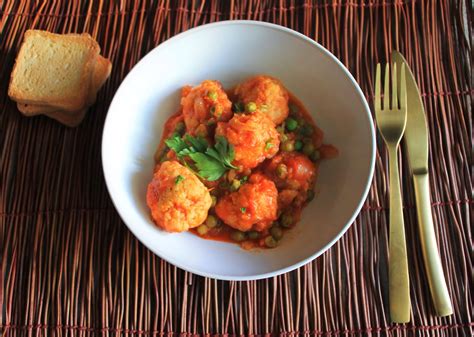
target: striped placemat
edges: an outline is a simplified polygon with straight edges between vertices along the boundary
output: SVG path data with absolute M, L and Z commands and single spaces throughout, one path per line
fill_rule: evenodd
M 472 14 L 469 1 L 388 0 L 266 1 L 161 0 L 157 1 L 66 1 L 6 0 L 0 3 L 0 182 L 0 331 L 4 336 L 73 335 L 192 335 L 200 333 L 230 335 L 262 335 L 266 334 L 336 336 L 471 336 L 473 328 L 472 310 L 472 177 L 472 84 L 470 59 L 472 30 Z M 108 106 L 114 93 L 128 71 L 152 48 L 179 32 L 210 22 L 231 19 L 247 19 L 268 21 L 292 28 L 316 40 L 336 55 L 350 70 L 371 101 L 375 63 L 386 61 L 392 49 L 400 50 L 411 64 L 422 91 L 430 128 L 430 167 L 432 207 L 441 256 L 455 313 L 447 318 L 435 318 L 423 266 L 414 205 L 413 187 L 409 177 L 405 157 L 402 162 L 403 194 L 409 258 L 412 306 L 411 324 L 393 325 L 389 321 L 387 270 L 388 235 L 387 154 L 379 142 L 374 181 L 364 208 L 346 235 L 323 256 L 296 271 L 267 280 L 247 282 L 224 282 L 202 278 L 180 270 L 153 255 L 133 237 L 114 210 L 105 186 L 100 159 L 101 134 Z M 113 61 L 113 73 L 83 123 L 77 129 L 68 129 L 45 117 L 24 118 L 7 96 L 9 77 L 17 51 L 25 30 L 31 28 L 44 29 L 54 32 L 88 32 L 99 41 L 103 54 Z

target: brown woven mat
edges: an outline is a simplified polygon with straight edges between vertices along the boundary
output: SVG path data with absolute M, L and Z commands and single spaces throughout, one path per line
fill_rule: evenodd
M 0 330 L 5 336 L 28 335 L 146 335 L 211 333 L 216 334 L 306 334 L 328 336 L 471 336 L 473 327 L 471 195 L 472 93 L 469 59 L 472 17 L 469 1 L 420 1 L 329 0 L 322 2 L 284 0 L 276 1 L 78 1 L 59 1 L 7 0 L 0 3 L 0 148 L 1 152 L 0 259 Z M 429 119 L 431 152 L 430 169 L 433 212 L 441 255 L 454 307 L 454 315 L 447 318 L 435 318 L 423 266 L 414 207 L 413 189 L 404 159 L 402 172 L 412 300 L 412 321 L 406 325 L 391 325 L 388 314 L 387 261 L 387 154 L 379 143 L 374 182 L 363 210 L 351 228 L 337 244 L 314 262 L 281 277 L 251 282 L 224 282 L 201 278 L 178 269 L 154 256 L 131 235 L 114 210 L 104 184 L 100 158 L 102 128 L 110 101 L 123 78 L 136 62 L 159 43 L 184 30 L 209 22 L 228 19 L 257 19 L 288 26 L 313 38 L 334 53 L 350 70 L 370 99 L 375 63 L 386 60 L 393 47 L 405 54 L 419 81 Z M 76 129 L 68 129 L 45 117 L 23 118 L 6 95 L 10 71 L 24 32 L 30 27 L 59 32 L 89 32 L 99 41 L 104 54 L 113 61 L 113 73 L 84 122 Z

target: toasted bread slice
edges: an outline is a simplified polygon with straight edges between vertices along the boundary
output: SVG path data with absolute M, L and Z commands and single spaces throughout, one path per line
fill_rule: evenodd
M 86 112 L 87 112 L 88 108 L 84 108 L 84 109 L 72 112 L 68 111 L 66 112 L 62 110 L 53 110 L 45 112 L 39 113 L 26 113 L 22 111 L 23 114 L 28 117 L 33 116 L 44 115 L 48 117 L 56 120 L 65 125 L 70 127 L 74 127 L 80 124 L 85 116 Z M 19 109 L 21 112 L 21 104 L 17 103 Z
M 99 55 L 98 55 L 91 78 L 92 84 L 89 93 L 88 99 L 85 108 L 93 104 L 95 101 L 97 93 L 109 76 L 111 71 L 111 64 L 109 60 Z M 59 110 L 58 108 L 53 106 L 47 105 L 39 105 L 31 104 L 17 103 L 18 109 L 26 116 L 33 116 L 47 113 Z
M 36 30 L 27 30 L 24 40 L 17 57 L 10 81 L 8 93 L 11 98 L 19 103 L 39 105 L 50 105 L 59 109 L 73 111 L 82 109 L 89 96 L 90 86 L 90 77 L 100 49 L 96 41 L 87 34 L 70 34 L 62 35 Z
M 24 115 L 28 117 L 34 116 L 47 113 L 59 110 L 55 107 L 54 107 L 47 105 L 35 105 L 31 104 L 17 103 L 17 107 L 20 112 Z M 71 113 L 73 112 L 69 112 L 67 113 Z
M 81 123 L 85 116 L 88 109 L 86 108 L 83 109 L 73 113 L 69 113 L 65 114 L 64 111 L 59 111 L 61 110 L 45 113 L 44 115 L 56 120 L 61 123 L 69 127 L 75 127 L 79 125 Z
M 98 92 L 104 84 L 110 75 L 112 67 L 110 60 L 99 55 L 98 56 L 92 78 L 92 82 L 93 82 L 90 93 L 89 91 L 88 104 L 89 106 L 95 103 L 96 97 Z

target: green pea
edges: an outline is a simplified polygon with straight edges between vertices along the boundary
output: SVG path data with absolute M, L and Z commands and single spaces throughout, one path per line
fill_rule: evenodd
M 303 142 L 299 140 L 297 140 L 296 142 L 295 140 L 295 144 L 294 147 L 296 151 L 300 151 L 303 147 Z
M 237 191 L 240 187 L 241 183 L 239 179 L 233 179 L 231 185 L 231 191 Z
M 216 227 L 217 223 L 217 220 L 215 216 L 211 215 L 210 214 L 206 220 L 206 226 L 210 228 L 212 228 Z
M 213 195 L 211 195 L 211 200 L 212 202 L 211 207 L 215 207 L 217 202 L 217 197 Z
M 310 155 L 310 159 L 314 162 L 315 162 L 320 159 L 320 152 L 317 150 L 316 150 Z
M 248 234 L 249 239 L 254 240 L 259 238 L 260 237 L 260 233 L 256 231 L 249 231 Z
M 309 156 L 314 152 L 315 148 L 313 143 L 306 143 L 303 148 L 303 153 L 308 156 Z
M 301 135 L 306 136 L 311 136 L 314 132 L 314 130 L 312 126 L 308 124 L 303 124 L 298 131 Z
M 198 227 L 197 226 L 197 231 L 199 235 L 203 236 L 206 235 L 209 230 L 209 226 L 208 228 L 207 226 L 203 224 Z
M 291 214 L 285 213 L 281 216 L 280 221 L 280 223 L 282 227 L 288 228 L 292 226 L 293 222 L 293 216 L 292 218 Z
M 278 177 L 283 179 L 284 178 L 287 176 L 288 170 L 286 165 L 284 164 L 278 164 L 276 168 L 276 173 Z
M 255 112 L 257 110 L 257 106 L 255 102 L 248 102 L 246 105 L 246 111 L 251 112 Z
M 287 131 L 292 131 L 296 130 L 298 126 L 298 122 L 294 119 L 290 117 L 291 118 L 287 118 L 286 123 L 285 122 Z
M 276 226 L 274 226 L 270 229 L 270 233 L 274 239 L 278 241 L 279 240 L 283 237 L 283 233 L 284 234 L 282 229 Z
M 266 246 L 269 248 L 273 248 L 277 246 L 278 244 L 278 242 L 271 236 L 267 236 L 264 241 Z
M 246 238 L 246 233 L 245 233 L 241 231 L 236 230 L 231 233 L 231 237 L 234 241 L 239 242 L 244 241 Z
M 308 202 L 313 200 L 315 196 L 315 192 L 312 190 L 308 190 L 307 193 L 307 200 Z
M 182 136 L 184 134 L 185 130 L 185 126 L 184 122 L 180 122 L 176 124 L 175 128 L 175 132 L 176 132 L 180 135 Z
M 281 146 L 282 146 L 282 150 L 286 152 L 290 152 L 294 151 L 294 142 L 290 140 L 286 140 L 288 141 L 283 142 Z
M 298 106 L 292 103 L 290 103 L 289 106 L 290 113 L 295 114 L 299 112 L 299 110 Z
M 218 96 L 217 92 L 215 91 L 209 91 L 207 95 L 212 101 L 213 101 L 217 100 Z

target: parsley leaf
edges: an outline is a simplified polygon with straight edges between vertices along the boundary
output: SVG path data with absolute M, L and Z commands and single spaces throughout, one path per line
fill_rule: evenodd
M 185 140 L 191 144 L 196 150 L 196 152 L 204 152 L 207 148 L 209 145 L 207 141 L 204 137 L 199 136 L 195 137 L 189 136 L 191 135 L 186 135 Z
M 236 113 L 240 113 L 245 111 L 245 107 L 243 103 L 241 102 L 236 102 L 238 103 L 233 103 L 232 106 L 232 112 Z
M 201 153 L 193 153 L 188 156 L 195 162 L 195 164 L 198 170 L 198 173 L 202 178 L 210 181 L 214 181 L 218 179 L 225 173 L 227 169 L 217 160 L 205 154 Z
M 226 138 L 222 137 L 217 137 L 215 146 L 210 146 L 207 140 L 202 137 L 195 137 L 188 135 L 183 139 L 175 135 L 165 141 L 166 145 L 175 152 L 180 159 L 189 158 L 194 162 L 194 166 L 184 160 L 184 164 L 192 169 L 202 178 L 211 181 L 218 180 L 227 170 L 237 168 L 232 163 L 235 156 L 235 152 L 233 146 L 229 144 Z
M 180 158 L 185 156 L 189 156 L 190 154 L 195 153 L 197 152 L 195 148 L 191 146 L 187 148 L 185 148 L 177 153 L 178 157 L 180 157 Z
M 177 185 L 186 178 L 182 177 L 184 176 L 179 175 L 177 177 L 176 175 L 175 182 L 174 181 L 175 185 Z
M 246 207 L 241 207 L 240 210 L 243 214 L 244 213 L 246 212 Z
M 265 147 L 265 150 L 267 150 L 271 149 L 274 145 L 273 143 L 272 145 L 272 139 L 268 139 L 270 140 L 267 140 Z
M 169 138 L 165 140 L 165 144 L 171 149 L 172 149 L 178 156 L 180 152 L 189 146 L 179 135 L 173 135 L 175 136 Z
M 221 136 L 217 136 L 219 137 L 216 137 L 217 141 L 214 147 L 216 151 L 220 157 L 225 166 L 229 168 L 235 169 L 238 168 L 231 164 L 235 156 L 235 152 L 233 146 L 229 144 L 226 138 Z
M 166 145 L 170 148 L 176 153 L 178 157 L 183 157 L 188 155 L 192 153 L 201 152 L 205 152 L 205 151 L 209 145 L 206 139 L 202 137 L 193 137 L 188 135 L 183 139 L 178 135 L 174 135 L 174 136 L 165 140 Z

